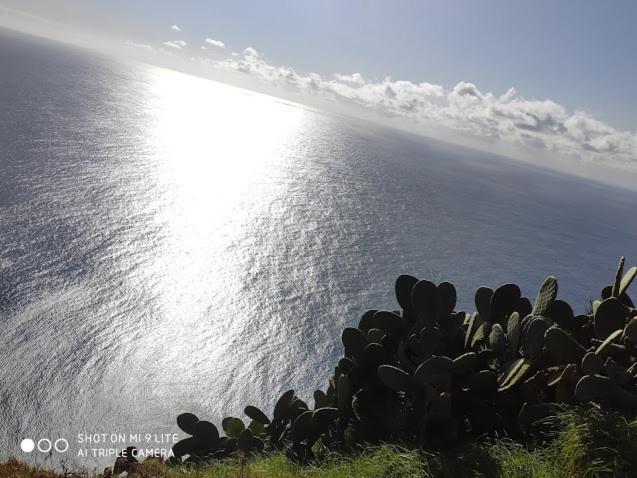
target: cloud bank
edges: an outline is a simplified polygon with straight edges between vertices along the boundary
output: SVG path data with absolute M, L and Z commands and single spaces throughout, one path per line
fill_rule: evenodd
M 216 70 L 242 74 L 276 88 L 356 107 L 388 118 L 406 120 L 407 128 L 427 135 L 436 136 L 436 131 L 443 131 L 444 139 L 460 141 L 464 138 L 474 145 L 477 139 L 480 144 L 508 146 L 508 152 L 525 151 L 537 157 L 536 152 L 553 154 L 565 158 L 574 158 L 599 165 L 609 165 L 637 170 L 637 132 L 617 130 L 583 111 L 570 112 L 562 105 L 550 99 L 527 99 L 512 88 L 502 94 L 481 91 L 474 83 L 462 81 L 450 88 L 431 83 L 396 80 L 390 77 L 379 80 L 367 78 L 359 73 L 335 73 L 326 77 L 315 73 L 299 74 L 291 67 L 271 64 L 265 56 L 252 47 L 247 47 L 241 53 L 233 52 L 223 58 L 189 57 L 190 61 L 198 61 Z M 188 44 L 181 39 L 162 43 L 171 50 L 183 50 Z M 222 49 L 226 46 L 223 41 L 206 38 L 200 49 L 205 50 L 207 45 Z M 126 44 L 142 49 L 152 49 L 148 45 L 130 42 Z M 166 49 L 160 52 L 171 54 Z
M 355 105 L 391 117 L 402 117 L 424 125 L 437 125 L 465 135 L 551 152 L 561 155 L 596 160 L 613 159 L 637 167 L 637 133 L 615 130 L 584 111 L 568 112 L 565 107 L 554 101 L 526 99 L 513 88 L 500 95 L 481 91 L 474 83 L 462 81 L 450 89 L 427 82 L 416 83 L 387 77 L 382 80 L 371 80 L 358 73 L 347 74 L 335 73 L 330 78 L 313 73 L 302 75 L 290 67 L 270 64 L 263 55 L 249 46 L 241 55 L 220 60 L 208 61 L 216 68 L 240 72 L 271 84 Z

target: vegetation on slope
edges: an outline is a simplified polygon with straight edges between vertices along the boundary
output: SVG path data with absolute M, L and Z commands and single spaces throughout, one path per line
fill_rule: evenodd
M 637 266 L 625 271 L 622 257 L 614 281 L 604 289 L 585 314 L 575 315 L 569 304 L 557 298 L 558 281 L 550 276 L 543 282 L 533 304 L 515 284 L 505 284 L 493 290 L 482 286 L 475 294 L 476 313 L 456 311 L 456 289 L 448 281 L 437 284 L 409 276 L 399 276 L 395 290 L 400 311 L 366 311 L 356 326 L 343 330 L 344 356 L 339 360 L 325 390 L 316 390 L 312 407 L 290 390 L 279 397 L 270 416 L 251 405 L 243 410 L 250 421 L 228 416 L 221 423 L 224 435 L 212 423 L 186 412 L 177 417 L 177 426 L 189 436 L 173 446 L 174 457 L 163 463 L 157 459 L 138 464 L 131 446 L 111 470 L 140 476 L 193 477 L 239 476 L 244 477 L 463 476 L 568 477 L 637 476 L 637 309 L 626 291 L 637 275 Z M 0 467 L 0 476 L 55 476 L 45 470 L 34 470 L 12 460 Z
M 637 473 L 637 416 L 630 419 L 621 414 L 592 406 L 572 409 L 536 426 L 544 432 L 533 435 L 537 438 L 536 444 L 524 446 L 509 439 L 485 439 L 466 444 L 456 449 L 434 452 L 428 452 L 391 445 L 360 447 L 356 453 L 347 456 L 327 452 L 319 462 L 302 465 L 291 460 L 282 453 L 256 454 L 248 458 L 237 456 L 204 464 L 187 464 L 172 466 L 155 459 L 148 459 L 129 470 L 129 476 L 143 478 L 350 478 L 358 477 L 383 478 L 457 478 L 469 477 L 518 478 L 575 478 L 634 477 Z M 0 465 L 0 478 L 64 478 L 86 476 L 81 474 L 58 474 L 54 472 L 30 467 L 14 459 Z
M 402 274 L 394 285 L 399 310 L 369 310 L 362 315 L 356 327 L 347 327 L 342 332 L 343 352 L 325 388 L 314 391 L 312 404 L 289 390 L 278 399 L 269 415 L 250 405 L 244 411 L 248 421 L 238 417 L 225 417 L 220 425 L 223 433 L 212 423 L 187 412 L 177 416 L 177 426 L 188 436 L 173 447 L 172 464 L 196 463 L 264 452 L 271 454 L 281 452 L 292 461 L 303 465 L 321 461 L 326 452 L 347 456 L 355 453 L 363 445 L 392 444 L 425 451 L 455 449 L 486 437 L 505 436 L 527 447 L 535 421 L 557 416 L 569 407 L 592 404 L 605 410 L 631 413 L 637 411 L 637 309 L 626 292 L 637 275 L 637 266 L 625 271 L 622 257 L 613 282 L 605 287 L 586 313 L 576 315 L 569 304 L 558 298 L 558 280 L 550 276 L 542 283 L 533 302 L 524 296 L 516 284 L 505 284 L 495 289 L 480 287 L 475 294 L 476 312 L 471 314 L 456 310 L 456 288 L 448 282 L 435 283 Z

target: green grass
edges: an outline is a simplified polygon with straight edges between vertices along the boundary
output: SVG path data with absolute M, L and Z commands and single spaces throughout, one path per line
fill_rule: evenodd
M 578 477 L 587 478 L 601 476 L 637 476 L 637 418 L 629 419 L 615 412 L 590 409 L 585 411 L 577 410 L 559 416 L 561 431 L 554 445 L 558 448 L 563 466 L 576 472 Z
M 588 408 L 573 410 L 561 415 L 548 424 L 554 431 L 551 437 L 529 448 L 507 439 L 484 440 L 442 453 L 424 453 L 388 445 L 368 448 L 354 457 L 345 457 L 334 454 L 327 454 L 318 465 L 305 467 L 294 464 L 280 454 L 257 456 L 241 463 L 237 458 L 201 467 L 171 468 L 157 461 L 149 460 L 139 465 L 133 476 L 143 478 L 347 478 L 361 477 L 382 478 L 442 477 L 449 478 L 478 477 L 513 478 L 596 478 L 637 476 L 637 419 L 628 419 L 618 413 Z M 14 460 L 0 465 L 0 478 L 62 478 L 53 472 L 31 468 Z

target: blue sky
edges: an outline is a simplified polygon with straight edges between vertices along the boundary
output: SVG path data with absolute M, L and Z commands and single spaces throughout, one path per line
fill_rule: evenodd
M 274 83 L 323 93 L 389 114 L 411 115 L 417 122 L 428 119 L 471 134 L 507 137 L 507 128 L 515 129 L 512 140 L 548 149 L 562 148 L 567 154 L 578 154 L 573 147 L 563 147 L 566 141 L 579 141 L 581 151 L 610 155 L 620 151 L 622 160 L 634 163 L 637 152 L 637 95 L 635 88 L 637 77 L 637 2 L 616 0 L 609 2 L 587 0 L 551 1 L 472 0 L 438 1 L 397 0 L 233 1 L 190 0 L 86 1 L 62 0 L 0 0 L 0 5 L 12 10 L 0 23 L 25 30 L 26 20 L 11 20 L 17 10 L 64 26 L 58 31 L 79 31 L 155 51 L 167 50 L 172 56 L 196 57 L 214 67 L 246 73 Z M 384 81 L 388 77 L 415 85 L 425 84 L 442 87 L 442 93 L 427 89 L 421 101 L 412 88 L 403 94 L 400 86 Z M 480 116 L 480 126 L 459 124 L 456 116 L 464 114 L 467 118 Z M 437 115 L 427 113 L 435 107 L 455 101 L 455 107 Z M 224 49 L 208 44 L 205 53 L 201 48 L 206 37 L 224 42 Z M 510 124 L 494 129 L 489 125 L 505 116 Z M 477 97 L 484 106 L 479 111 L 466 100 Z M 462 107 L 450 96 L 455 91 L 464 98 Z M 344 75 L 341 84 L 334 83 L 334 73 Z M 282 75 L 280 68 L 291 69 L 294 77 Z M 322 81 L 313 81 L 309 73 L 317 73 Z M 169 30 L 171 25 L 179 26 L 179 32 Z M 505 95 L 514 86 L 515 96 Z M 377 97 L 379 91 L 387 93 L 384 98 Z

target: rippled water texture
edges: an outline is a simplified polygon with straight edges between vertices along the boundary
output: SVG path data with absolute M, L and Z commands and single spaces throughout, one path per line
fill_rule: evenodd
M 323 386 L 339 352 L 341 327 L 357 323 L 364 309 L 394 307 L 393 284 L 398 273 L 457 283 L 461 307 L 469 308 L 476 287 L 516 281 L 530 297 L 549 272 L 560 278 L 560 296 L 573 301 L 577 312 L 610 280 L 619 254 L 637 260 L 636 194 L 355 121 L 324 114 L 201 79 L 153 67 L 117 61 L 5 33 L 0 33 L 0 448 L 3 457 L 19 454 L 20 437 L 72 437 L 78 433 L 178 431 L 173 420 L 183 410 L 216 420 L 250 403 L 270 409 L 274 397 L 291 387 L 308 400 L 314 388 Z M 103 460 L 79 460 L 82 465 L 104 465 Z

